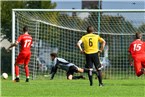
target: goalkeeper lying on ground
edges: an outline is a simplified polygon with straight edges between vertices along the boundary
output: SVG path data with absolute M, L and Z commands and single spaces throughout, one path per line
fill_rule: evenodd
M 53 79 L 55 74 L 56 74 L 58 68 L 59 68 L 66 71 L 67 77 L 68 80 L 77 79 L 83 78 L 83 79 L 85 78 L 81 75 L 82 76 L 73 76 L 74 73 L 80 73 L 87 72 L 87 73 L 91 70 L 89 70 L 85 68 L 84 69 L 80 68 L 74 64 L 73 63 L 69 63 L 69 62 L 62 58 L 58 58 L 56 53 L 51 53 L 50 55 L 53 62 L 51 63 L 53 63 L 52 66 L 50 74 L 51 74 L 51 79 L 50 77 L 51 81 Z M 96 73 L 96 71 L 93 72 Z

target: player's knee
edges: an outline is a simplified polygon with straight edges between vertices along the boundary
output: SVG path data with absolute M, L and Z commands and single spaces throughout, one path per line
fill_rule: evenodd
M 72 80 L 72 77 L 74 76 L 70 75 L 66 78 L 69 80 Z
M 28 67 L 29 66 L 25 64 L 24 67 Z

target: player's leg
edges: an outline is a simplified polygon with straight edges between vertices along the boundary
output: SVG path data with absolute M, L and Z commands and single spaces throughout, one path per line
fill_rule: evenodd
M 69 70 L 67 73 L 67 78 L 68 80 L 72 80 L 73 76 Z
M 68 80 L 72 80 L 73 78 L 73 77 L 70 73 L 67 77 Z
M 84 78 L 82 75 L 78 76 L 73 76 L 74 72 L 79 73 L 77 72 L 82 72 L 82 69 L 77 67 L 75 64 L 74 66 L 70 66 L 68 71 L 67 74 L 67 78 L 68 80 L 77 79 Z
M 91 69 L 90 69 L 87 67 L 86 67 L 82 69 L 81 67 L 81 72 L 80 73 L 87 73 L 91 70 L 93 74 L 96 74 L 97 76 L 97 72 L 95 70 Z M 82 71 L 83 71 L 84 72 L 82 72 Z
M 20 81 L 19 76 L 19 67 L 17 63 L 15 63 L 15 76 L 16 74 L 15 82 L 19 82 Z
M 143 74 L 142 69 L 143 68 L 140 60 L 136 59 L 134 61 L 134 67 L 136 75 L 139 77 Z
M 142 64 L 141 62 L 142 67 L 142 71 L 144 75 L 145 73 L 145 54 L 142 58 Z
M 78 67 L 77 70 L 79 73 L 83 73 L 84 71 L 84 69 Z
M 92 54 L 86 54 L 86 63 L 89 70 L 88 71 L 88 75 L 90 83 L 90 86 L 94 85 L 93 84 L 93 79 L 92 75 L 93 65 L 92 58 Z
M 97 53 L 93 55 L 93 60 L 96 70 L 97 74 L 96 72 L 98 78 L 99 84 L 99 86 L 103 86 L 102 79 L 102 73 L 100 69 L 97 69 L 101 67 L 100 60 L 98 54 L 99 53 Z
M 26 77 L 26 82 L 29 82 L 29 69 L 28 64 L 24 64 L 25 73 Z
M 72 80 L 73 76 L 72 66 L 70 66 L 67 72 L 67 78 L 68 80 Z
M 30 60 L 31 54 L 32 53 L 28 53 L 27 55 L 26 53 L 26 57 L 24 61 L 24 67 L 26 78 L 26 82 L 29 82 L 29 69 L 28 65 Z
M 84 71 L 84 69 L 80 68 L 75 65 L 73 66 L 71 66 L 70 70 L 72 75 L 75 73 L 73 72 L 78 73 L 83 73 Z M 78 75 L 80 76 L 73 76 L 72 79 L 84 79 L 86 78 L 82 75 Z
M 145 70 L 144 66 L 141 70 L 143 73 L 144 74 L 145 74 Z
M 84 79 L 86 78 L 82 75 L 78 75 L 80 76 L 73 76 L 72 79 Z
M 102 74 L 101 70 L 96 71 L 98 72 L 97 75 L 98 73 L 97 78 L 98 76 L 99 86 L 103 86 L 102 79 Z
M 19 82 L 20 81 L 19 76 L 19 64 L 24 64 L 24 59 L 25 57 L 22 52 L 20 52 L 16 60 L 15 67 L 15 76 L 16 74 L 15 82 Z
M 145 61 L 143 64 L 142 62 L 142 68 L 143 66 L 142 71 L 144 75 L 145 73 Z
M 140 64 L 142 65 L 141 71 L 144 75 L 145 73 L 145 63 L 144 62 Z

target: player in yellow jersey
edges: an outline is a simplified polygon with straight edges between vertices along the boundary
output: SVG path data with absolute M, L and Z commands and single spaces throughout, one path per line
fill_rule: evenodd
M 101 67 L 101 66 L 99 58 L 98 53 L 101 53 L 103 50 L 105 46 L 105 42 L 106 43 L 104 39 L 99 36 L 100 35 L 93 34 L 94 30 L 95 29 L 91 26 L 88 26 L 87 30 L 87 34 L 83 36 L 82 37 L 78 42 L 77 45 L 82 53 L 84 53 L 86 57 L 86 64 L 90 71 L 88 73 L 89 80 L 90 82 L 90 86 L 94 85 L 93 84 L 92 75 L 93 65 L 93 63 L 95 67 L 98 75 L 97 75 L 99 83 L 99 86 L 103 86 L 102 79 L 102 75 L 101 70 L 98 69 Z M 101 43 L 101 47 L 99 50 L 99 44 L 97 43 Z M 85 49 L 82 49 L 81 44 L 83 44 L 84 48 Z

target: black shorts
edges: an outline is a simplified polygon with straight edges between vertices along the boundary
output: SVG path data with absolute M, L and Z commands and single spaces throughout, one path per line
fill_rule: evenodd
M 77 66 L 70 66 L 68 71 L 67 72 L 67 76 L 75 74 L 73 73 L 76 72 L 77 74 L 78 70 Z
M 85 54 L 86 56 L 86 68 L 93 68 L 93 63 L 94 65 L 97 70 L 100 66 L 101 68 L 100 60 L 98 54 L 99 53 L 95 53 L 91 54 Z

